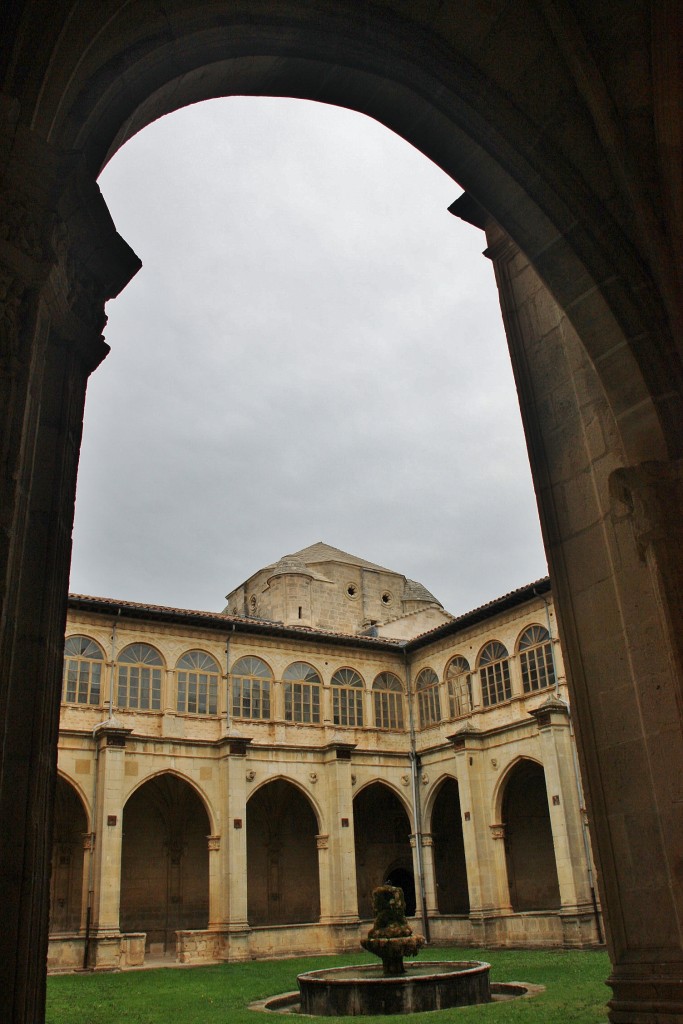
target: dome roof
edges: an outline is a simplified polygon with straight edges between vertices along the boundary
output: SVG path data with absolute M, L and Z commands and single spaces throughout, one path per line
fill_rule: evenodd
M 273 565 L 272 569 L 267 578 L 268 581 L 276 577 L 286 575 L 301 575 L 312 578 L 314 574 L 310 570 L 302 559 L 296 555 L 290 554 L 282 557 L 278 562 Z
M 442 607 L 441 603 L 420 583 L 412 580 L 406 579 L 403 594 L 403 601 L 415 601 L 433 604 Z

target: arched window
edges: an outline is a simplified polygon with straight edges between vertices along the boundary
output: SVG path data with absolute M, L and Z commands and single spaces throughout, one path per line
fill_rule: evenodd
M 456 656 L 449 663 L 446 670 L 446 677 L 449 706 L 449 716 L 453 719 L 469 714 L 472 708 L 472 693 L 470 667 L 468 662 L 463 656 Z
M 335 672 L 331 680 L 333 709 L 333 721 L 335 725 L 363 727 L 363 681 L 360 675 L 354 670 L 350 668 L 343 668 Z
M 179 660 L 176 666 L 176 703 L 177 711 L 183 713 L 216 715 L 217 711 L 217 701 L 220 667 L 214 658 L 201 650 L 193 650 L 185 653 Z
M 117 706 L 123 708 L 146 710 L 159 710 L 161 699 L 161 678 L 163 662 L 160 654 L 156 649 L 145 643 L 134 643 L 125 648 L 120 654 L 117 660 L 117 681 L 118 685 Z
M 320 706 L 321 680 L 316 670 L 309 664 L 302 662 L 296 662 L 287 667 L 283 675 L 285 714 L 285 721 L 320 724 Z
M 401 681 L 395 674 L 386 671 L 379 674 L 374 681 L 373 686 L 374 713 L 375 727 L 381 729 L 404 729 L 403 708 L 403 687 Z
M 66 638 L 64 652 L 63 683 L 62 699 L 65 703 L 95 705 L 99 705 L 101 700 L 101 690 L 104 660 L 104 653 L 97 643 L 88 637 L 79 634 Z
M 274 675 L 268 665 L 258 657 L 246 656 L 239 659 L 233 666 L 231 674 L 232 700 L 232 714 L 234 718 L 255 719 L 269 719 L 271 715 L 271 683 Z
M 488 707 L 511 698 L 511 689 L 508 653 L 505 647 L 499 641 L 491 641 L 483 649 L 479 657 L 479 670 L 481 682 L 483 707 Z
M 416 688 L 418 699 L 419 715 L 421 728 L 437 724 L 441 721 L 441 715 L 439 691 L 439 679 L 432 668 L 425 668 L 418 675 L 416 681 Z
M 555 675 L 551 642 L 548 630 L 538 624 L 534 624 L 526 629 L 522 634 L 518 644 L 524 692 L 529 693 L 555 685 Z

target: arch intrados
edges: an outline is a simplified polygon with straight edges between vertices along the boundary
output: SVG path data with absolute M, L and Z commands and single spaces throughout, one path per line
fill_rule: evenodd
M 503 770 L 494 790 L 493 799 L 494 821 L 498 822 L 502 821 L 502 814 L 503 802 L 507 786 L 512 776 L 518 768 L 524 764 L 531 764 L 541 768 L 545 776 L 545 771 L 544 766 L 541 760 L 535 757 L 526 754 L 515 757 Z
M 122 812 L 124 811 L 128 803 L 133 796 L 148 783 L 167 775 L 172 776 L 187 784 L 199 799 L 207 816 L 211 835 L 215 830 L 215 820 L 207 796 L 193 780 L 184 774 L 175 769 L 167 768 L 163 768 L 148 775 L 144 778 L 136 782 L 132 789 L 128 792 L 122 805 Z
M 409 824 L 412 828 L 412 809 L 409 803 L 397 786 L 391 782 L 383 779 L 376 778 L 368 781 L 363 784 L 353 796 L 353 804 L 369 787 L 377 785 L 384 788 L 397 797 L 401 805 L 407 816 Z
M 321 834 L 324 830 L 323 822 L 324 818 L 321 807 L 314 797 L 296 780 L 282 774 L 269 777 L 262 782 L 254 786 L 246 801 L 246 805 L 261 791 L 271 784 L 278 781 L 282 781 L 290 785 L 304 797 L 310 806 L 316 819 L 317 832 Z
M 456 62 L 450 49 L 412 22 L 400 22 L 385 11 L 377 17 L 376 35 L 354 37 L 348 19 L 296 9 L 288 13 L 297 28 L 289 32 L 266 10 L 260 23 L 240 24 L 231 2 L 212 5 L 210 31 L 196 28 L 201 18 L 196 8 L 175 10 L 172 39 L 166 25 L 135 24 L 135 39 L 120 30 L 115 18 L 105 27 L 94 28 L 91 48 L 49 122 L 48 139 L 63 147 L 81 151 L 95 174 L 128 139 L 160 116 L 201 100 L 230 95 L 295 97 L 333 104 L 367 114 L 407 140 L 458 182 L 489 212 L 528 257 L 577 330 L 600 375 L 617 420 L 638 408 L 639 432 L 622 436 L 628 459 L 634 461 L 663 456 L 672 378 L 682 374 L 659 344 L 657 360 L 652 336 L 668 334 L 664 309 L 638 309 L 628 297 L 636 292 L 632 282 L 641 280 L 643 295 L 649 285 L 625 235 L 613 224 L 619 244 L 610 243 L 603 210 L 600 225 L 582 184 L 565 160 L 561 166 L 536 150 L 537 127 L 526 123 L 518 107 L 460 53 Z M 424 34 L 423 63 L 410 59 L 417 35 Z M 677 431 L 669 429 L 668 446 L 677 452 L 683 445 Z M 98 46 L 106 56 L 99 65 L 91 59 Z M 616 376 L 611 369 L 616 357 L 621 371 Z M 610 364 L 601 369 L 601 356 Z
M 62 769 L 58 767 L 57 772 L 57 776 L 61 779 L 74 790 L 81 804 L 87 827 L 87 831 L 92 831 L 89 802 L 81 786 Z

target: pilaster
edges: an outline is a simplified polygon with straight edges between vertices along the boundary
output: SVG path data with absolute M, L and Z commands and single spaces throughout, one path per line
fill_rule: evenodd
M 114 717 L 97 727 L 95 734 L 97 749 L 97 798 L 94 819 L 94 845 L 93 886 L 91 900 L 91 942 L 88 962 L 91 967 L 118 966 L 118 961 L 109 964 L 105 951 L 109 948 L 106 940 L 116 938 L 118 942 L 111 947 L 117 949 L 120 932 L 121 857 L 122 851 L 124 763 L 127 739 L 132 731 Z
M 353 808 L 352 765 L 352 752 L 356 744 L 331 743 L 325 751 L 325 779 L 327 790 L 327 807 L 329 815 L 327 833 L 317 837 L 318 849 L 320 885 L 321 922 L 358 923 L 358 910 L 355 865 L 355 842 Z
M 582 834 L 582 821 L 583 809 L 580 805 L 579 795 L 569 722 L 569 708 L 565 702 L 552 695 L 531 713 L 538 724 L 541 744 L 549 811 L 562 909 L 590 906 L 591 898 L 588 874 L 589 870 Z

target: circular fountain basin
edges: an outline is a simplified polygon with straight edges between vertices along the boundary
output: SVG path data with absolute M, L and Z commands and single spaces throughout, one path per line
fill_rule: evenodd
M 394 1014 L 425 1011 L 490 1002 L 489 963 L 474 961 L 421 961 L 406 963 L 406 975 L 384 977 L 381 965 L 364 965 L 325 969 L 304 973 L 297 977 L 300 993 L 300 1012 L 304 1014 L 333 1016 Z

